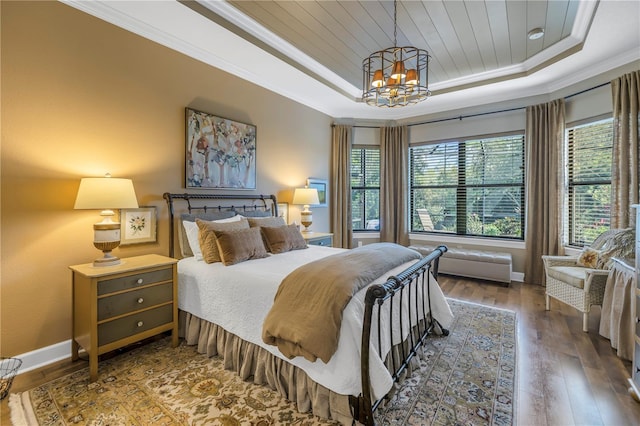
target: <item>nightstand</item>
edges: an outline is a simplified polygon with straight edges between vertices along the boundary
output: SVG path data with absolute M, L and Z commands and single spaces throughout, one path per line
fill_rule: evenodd
M 332 247 L 332 241 L 333 233 L 306 232 L 302 232 L 302 235 L 308 245 L 315 245 Z
M 73 301 L 72 360 L 77 360 L 80 346 L 89 354 L 90 382 L 96 381 L 98 374 L 98 356 L 163 332 L 172 331 L 172 347 L 178 346 L 177 268 L 175 259 L 155 254 L 123 258 L 121 264 L 112 266 L 94 267 L 92 263 L 70 266 L 72 273 Z

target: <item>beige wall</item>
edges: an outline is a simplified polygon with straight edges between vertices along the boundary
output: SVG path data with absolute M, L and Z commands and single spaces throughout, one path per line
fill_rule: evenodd
M 116 250 L 118 256 L 168 252 L 167 210 L 161 194 L 166 191 L 183 191 L 184 155 L 184 110 L 187 106 L 257 126 L 258 190 L 253 193 L 277 193 L 285 202 L 291 188 L 303 184 L 307 176 L 328 178 L 331 118 L 57 2 L 15 2 L 1 1 L 2 58 L 1 71 L 2 142 L 1 151 L 1 355 L 12 356 L 64 341 L 71 337 L 71 275 L 67 265 L 89 262 L 100 254 L 92 245 L 92 224 L 100 219 L 97 212 L 72 210 L 80 178 L 111 173 L 114 177 L 132 177 L 140 205 L 159 206 L 158 243 L 121 247 Z M 314 210 L 314 229 L 328 230 L 327 208 Z M 290 220 L 299 220 L 299 209 L 290 208 Z

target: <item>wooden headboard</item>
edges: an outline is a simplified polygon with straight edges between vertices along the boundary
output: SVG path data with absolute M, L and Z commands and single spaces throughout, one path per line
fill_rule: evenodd
M 232 211 L 238 214 L 243 214 L 250 215 L 257 212 L 269 212 L 271 216 L 278 216 L 277 200 L 275 195 L 227 194 L 194 194 L 184 193 L 180 194 L 164 193 L 163 196 L 167 203 L 169 212 L 169 233 L 170 237 L 169 248 L 169 256 L 175 257 L 175 232 L 176 214 L 179 219 L 182 213 L 195 214 L 195 215 L 226 211 Z M 180 201 L 180 205 L 176 204 Z

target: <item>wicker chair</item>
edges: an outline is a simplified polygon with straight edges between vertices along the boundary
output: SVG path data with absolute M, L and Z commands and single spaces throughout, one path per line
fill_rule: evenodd
M 583 313 L 583 331 L 588 333 L 588 315 L 592 305 L 602 305 L 607 278 L 609 273 L 609 269 L 594 269 L 577 265 L 578 256 L 546 256 L 542 256 L 544 264 L 546 279 L 546 288 L 545 292 L 546 310 L 550 310 L 550 297 L 556 299 L 573 307 Z M 622 231 L 621 229 L 612 229 L 603 233 L 591 244 L 591 248 L 600 251 L 608 249 L 615 235 Z

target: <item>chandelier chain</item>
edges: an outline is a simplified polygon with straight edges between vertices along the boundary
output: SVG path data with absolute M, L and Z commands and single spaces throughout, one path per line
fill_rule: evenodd
M 394 0 L 394 47 L 397 47 L 397 0 Z

